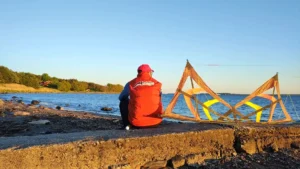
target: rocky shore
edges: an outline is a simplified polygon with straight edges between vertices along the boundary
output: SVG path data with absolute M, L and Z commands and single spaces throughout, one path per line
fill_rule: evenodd
M 222 124 L 207 124 L 165 122 L 157 128 L 125 130 L 121 130 L 122 123 L 119 117 L 113 116 L 106 116 L 84 112 L 77 112 L 47 108 L 37 105 L 28 105 L 12 101 L 0 101 L 0 168 L 245 168 L 300 168 L 300 124 L 275 125 L 269 126 L 264 125 Z

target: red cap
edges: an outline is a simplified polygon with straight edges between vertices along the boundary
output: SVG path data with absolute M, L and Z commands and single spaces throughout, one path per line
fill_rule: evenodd
M 154 70 L 152 70 L 148 64 L 143 64 L 138 67 L 138 71 L 147 72 L 152 72 L 150 71 L 154 72 Z

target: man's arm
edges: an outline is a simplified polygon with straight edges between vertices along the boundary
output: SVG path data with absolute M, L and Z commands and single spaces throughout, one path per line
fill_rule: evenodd
M 119 98 L 120 101 L 128 99 L 129 95 L 129 81 L 124 87 L 123 91 L 120 93 Z

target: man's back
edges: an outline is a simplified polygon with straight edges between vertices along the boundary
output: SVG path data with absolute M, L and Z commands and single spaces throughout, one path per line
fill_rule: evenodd
M 163 110 L 161 99 L 161 88 L 162 84 L 153 78 L 147 73 L 141 73 L 136 78 L 129 82 L 130 94 L 129 109 L 129 113 L 128 118 L 130 123 L 133 125 L 138 127 L 153 126 L 158 124 L 161 123 L 162 119 L 159 114 L 162 114 Z

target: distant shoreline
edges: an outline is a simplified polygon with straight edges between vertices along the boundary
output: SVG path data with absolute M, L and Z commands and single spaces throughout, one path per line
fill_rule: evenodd
M 60 91 L 59 90 L 45 87 L 43 87 L 36 89 L 32 87 L 24 86 L 26 85 L 16 84 L 7 84 L 3 83 L 5 84 L 0 84 L 0 94 L 18 93 L 87 93 L 94 94 L 92 93 L 98 94 L 96 93 L 103 94 L 118 94 L 121 92 L 103 92 L 85 91 L 78 91 L 80 92 L 70 91 L 66 92 Z
M 0 94 L 13 94 L 24 93 L 31 94 L 29 93 L 40 94 L 46 93 L 59 94 L 121 94 L 118 92 L 72 92 L 74 91 L 70 92 L 50 92 L 34 91 L 25 91 L 27 92 L 21 91 L 1 91 L 0 89 Z
M 104 92 L 86 91 L 82 91 L 78 92 L 74 91 L 70 91 L 66 92 L 60 91 L 59 90 L 45 87 L 40 87 L 42 88 L 37 89 L 23 85 L 19 84 L 7 84 L 3 83 L 5 84 L 0 84 L 0 94 L 19 93 L 77 93 L 96 94 L 118 94 L 121 92 Z M 248 95 L 250 94 L 234 93 L 216 93 L 221 96 L 224 95 Z M 300 95 L 300 94 L 280 94 L 283 95 Z M 200 93 L 200 95 L 204 95 L 204 94 L 208 95 L 208 93 Z M 174 93 L 162 93 L 165 94 L 170 94 L 174 95 Z M 277 95 L 276 93 L 275 95 Z

